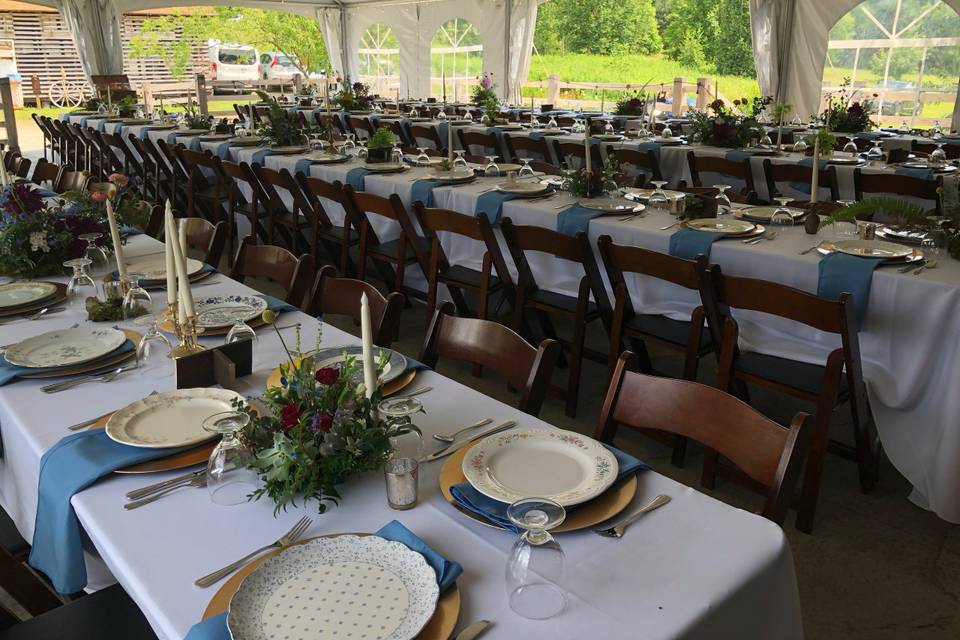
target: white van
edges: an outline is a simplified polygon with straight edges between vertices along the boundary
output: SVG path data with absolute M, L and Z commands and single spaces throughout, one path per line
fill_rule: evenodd
M 259 79 L 258 50 L 252 46 L 230 43 L 211 42 L 208 46 L 208 58 L 211 82 L 214 87 L 232 86 L 256 83 Z

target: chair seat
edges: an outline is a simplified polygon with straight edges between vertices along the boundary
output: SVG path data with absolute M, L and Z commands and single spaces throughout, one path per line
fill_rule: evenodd
M 319 233 L 322 237 L 330 238 L 340 240 L 344 239 L 345 232 L 343 225 L 331 225 L 329 226 L 320 226 Z M 346 234 L 350 241 L 359 241 L 359 234 L 354 227 L 351 226 L 346 229 Z
M 127 640 L 153 640 L 157 638 L 143 614 L 119 585 L 114 585 L 16 625 L 8 630 L 0 632 L 0 640 L 60 640 L 68 637 L 72 640 L 101 640 L 112 638 Z
M 368 250 L 369 255 L 383 258 L 387 258 L 392 261 L 396 259 L 400 240 L 397 238 L 374 246 L 370 246 Z M 417 259 L 412 244 L 408 241 L 406 246 L 405 259 L 408 262 Z M 424 238 L 417 238 L 413 241 L 419 242 L 423 253 L 429 252 L 429 244 Z
M 754 352 L 742 352 L 738 357 L 735 367 L 736 371 L 768 380 L 814 395 L 818 395 L 822 387 L 826 367 Z M 846 378 L 841 376 L 840 393 L 844 394 L 846 387 Z
M 11 518 L 4 510 L 0 509 L 0 548 L 2 548 L 15 558 L 20 558 L 29 552 L 30 547 L 20 534 Z
M 575 297 L 547 290 L 540 289 L 533 292 L 528 295 L 528 301 L 562 310 L 571 314 L 576 314 L 578 303 L 578 299 Z M 597 306 L 593 301 L 588 301 L 587 306 L 587 315 L 592 316 L 598 312 Z
M 441 274 L 439 279 L 443 282 L 450 284 L 460 284 L 468 287 L 477 288 L 481 286 L 482 275 L 481 271 L 460 265 L 452 265 L 445 272 Z M 500 282 L 496 276 L 490 275 L 488 288 L 493 289 L 499 286 Z
M 624 328 L 652 336 L 669 343 L 684 346 L 688 343 L 691 322 L 672 319 L 663 315 L 647 314 L 637 314 L 624 320 Z M 708 328 L 702 327 L 700 338 L 700 353 L 712 350 L 712 342 Z

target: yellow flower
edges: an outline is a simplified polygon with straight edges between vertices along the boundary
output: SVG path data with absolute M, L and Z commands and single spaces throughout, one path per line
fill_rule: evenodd
M 263 311 L 261 317 L 264 322 L 268 324 L 271 324 L 275 322 L 278 316 L 277 312 L 268 309 Z

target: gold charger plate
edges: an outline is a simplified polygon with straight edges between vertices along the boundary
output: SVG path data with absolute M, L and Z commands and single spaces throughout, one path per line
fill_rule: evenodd
M 417 373 L 416 369 L 411 369 L 406 371 L 388 384 L 385 385 L 383 395 L 386 396 L 396 393 L 411 384 L 415 378 Z M 266 388 L 276 387 L 280 387 L 280 369 L 279 366 L 272 370 L 266 382 Z M 301 363 L 302 357 L 294 359 L 297 364 Z
M 461 600 L 459 589 L 456 585 L 439 597 L 434 614 L 416 637 L 419 640 L 448 640 L 456 626 L 459 616 Z M 270 552 L 252 561 L 237 571 L 225 582 L 211 599 L 202 616 L 202 621 L 227 611 L 232 598 L 246 577 L 268 558 L 282 553 L 283 549 Z M 344 535 L 369 536 L 374 534 L 364 533 L 341 533 L 310 538 L 296 542 L 295 545 L 303 544 L 317 538 L 332 538 Z
M 551 531 L 557 533 L 586 529 L 597 525 L 617 515 L 629 506 L 635 497 L 638 485 L 636 473 L 624 480 L 616 483 L 598 497 L 567 512 L 566 520 L 559 526 Z M 479 443 L 475 443 L 468 447 L 464 447 L 449 457 L 442 465 L 439 476 L 439 485 L 445 500 L 467 517 L 481 524 L 502 530 L 500 527 L 464 509 L 456 504 L 450 491 L 450 486 L 467 481 L 462 471 L 463 460 L 471 449 Z
M 97 360 L 77 365 L 77 366 L 49 371 L 23 374 L 17 377 L 24 379 L 43 379 L 56 378 L 83 374 L 106 369 L 113 365 L 118 365 L 136 357 L 136 349 L 119 353 Z M 140 333 L 127 329 L 121 329 L 127 338 L 136 345 L 142 337 Z
M 54 283 L 56 286 L 56 292 L 51 296 L 27 305 L 17 307 L 13 307 L 0 310 L 0 318 L 21 315 L 25 314 L 58 304 L 66 299 L 66 285 L 61 283 Z

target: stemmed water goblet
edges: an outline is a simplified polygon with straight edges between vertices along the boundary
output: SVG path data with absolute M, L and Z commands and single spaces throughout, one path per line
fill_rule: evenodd
M 669 200 L 663 189 L 664 185 L 669 183 L 666 181 L 657 180 L 659 181 L 650 181 L 656 187 L 648 199 L 648 205 L 651 209 L 664 210 L 669 210 Z
M 558 127 L 558 123 L 555 117 L 551 115 L 548 121 L 547 126 L 548 129 L 557 129 Z
M 248 315 L 253 310 L 248 307 L 241 307 L 236 310 L 236 315 L 234 323 L 225 338 L 225 344 L 229 344 L 245 340 L 251 340 L 252 356 L 255 359 L 258 343 L 258 336 L 253 328 L 248 325 L 244 319 L 244 315 Z
M 203 429 L 209 432 L 221 434 L 222 438 L 209 457 L 207 465 L 207 487 L 211 500 L 216 504 L 228 506 L 246 503 L 249 495 L 259 487 L 259 476 L 246 464 L 250 453 L 237 435 L 249 424 L 250 417 L 245 411 L 228 411 L 215 414 L 207 418 L 202 424 Z
M 91 262 L 89 258 L 76 258 L 64 262 L 62 266 L 72 269 L 72 274 L 67 287 L 67 297 L 69 301 L 69 305 L 72 309 L 81 311 L 85 309 L 87 297 L 96 297 L 98 292 L 96 283 L 87 270 Z
M 848 154 L 853 157 L 859 154 L 859 150 L 855 142 L 851 139 L 845 144 L 843 148 L 843 152 Z
M 713 188 L 717 189 L 719 193 L 715 196 L 715 200 L 717 207 L 717 215 L 719 216 L 727 214 L 732 210 L 732 204 L 725 192 L 732 187 L 729 185 L 713 185 Z
M 932 167 L 944 167 L 947 163 L 947 157 L 943 147 L 945 143 L 941 140 L 936 142 L 937 148 L 931 152 L 928 158 L 928 165 Z
M 774 147 L 773 142 L 769 134 L 765 134 L 760 140 L 759 145 L 760 147 L 767 148 Z
M 664 138 L 672 138 L 673 134 L 672 129 L 668 126 L 670 125 L 665 125 L 663 130 L 661 132 L 661 137 Z
M 400 140 L 398 138 L 395 142 L 391 152 L 391 162 L 397 164 L 402 164 L 404 161 L 404 155 L 402 149 Z
M 416 164 L 422 166 L 430 166 L 430 158 L 426 152 L 426 148 L 422 147 L 417 147 L 419 153 L 415 160 Z
M 900 133 L 909 133 L 911 129 L 909 124 L 907 120 L 905 118 L 901 123 L 899 130 Z
M 535 173 L 533 169 L 530 165 L 531 158 L 526 157 L 522 157 L 518 159 L 520 159 L 522 166 L 518 173 L 518 178 L 523 178 L 534 177 Z
M 881 146 L 879 140 L 875 140 L 872 147 L 868 150 L 867 155 L 867 159 L 872 163 L 883 163 L 883 151 Z
M 613 122 L 608 121 L 605 125 L 604 130 L 604 134 L 610 136 L 614 135 L 615 131 L 614 127 L 612 123 Z
M 464 150 L 455 150 L 454 152 L 456 156 L 453 162 L 452 170 L 468 170 L 468 164 L 464 156 L 465 152 Z
M 795 114 L 791 121 L 791 125 L 795 127 L 799 127 L 803 126 L 803 123 L 801 118 L 798 113 L 796 114 Z
M 940 139 L 942 136 L 942 129 L 941 124 L 939 120 L 935 120 L 933 125 L 930 131 L 930 138 L 935 141 Z
M 93 232 L 81 234 L 78 239 L 84 240 L 87 244 L 85 248 L 83 257 L 90 260 L 90 264 L 88 268 L 89 273 L 94 277 L 102 276 L 106 274 L 109 268 L 109 262 L 106 251 L 95 243 L 104 236 L 102 233 Z
M 793 151 L 800 154 L 805 154 L 807 149 L 807 143 L 803 139 L 803 138 L 798 136 L 792 148 Z
M 124 297 L 123 306 L 123 316 L 125 320 L 133 320 L 134 324 L 145 330 L 136 347 L 137 369 L 140 375 L 149 378 L 159 378 L 172 375 L 173 371 L 169 357 L 172 346 L 167 337 L 159 331 L 158 319 L 162 310 L 157 308 L 160 302 L 155 300 L 140 285 L 141 274 L 131 273 L 126 276 L 127 292 Z
M 346 133 L 345 136 L 346 139 L 344 143 L 344 149 L 355 149 L 357 145 L 354 140 L 354 133 Z
M 496 156 L 485 156 L 488 162 L 484 169 L 484 177 L 500 177 L 500 170 L 498 166 L 495 161 Z
M 543 498 L 525 498 L 512 503 L 507 509 L 507 515 L 511 522 L 523 531 L 513 546 L 507 562 L 505 575 L 507 592 L 511 609 L 525 618 L 539 620 L 549 619 L 563 612 L 567 604 L 567 595 L 561 584 L 563 578 L 565 555 L 559 544 L 549 531 L 562 524 L 566 515 L 564 508 L 554 501 Z
M 411 107 L 411 109 L 409 113 L 409 118 L 414 119 L 419 118 L 419 114 L 416 108 L 415 107 Z
M 770 221 L 772 225 L 794 225 L 794 219 L 787 204 L 793 200 L 789 197 L 776 197 L 775 199 L 779 205 L 772 214 Z

